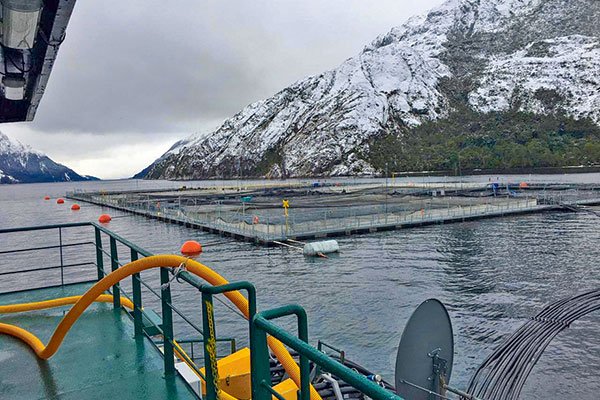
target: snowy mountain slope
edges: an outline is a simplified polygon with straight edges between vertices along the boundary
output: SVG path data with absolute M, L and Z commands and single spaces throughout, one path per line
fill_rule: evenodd
M 43 182 L 76 181 L 96 179 L 94 178 L 81 176 L 72 170 L 51 160 L 48 156 L 40 152 L 33 150 L 17 141 L 12 140 L 7 136 L 0 132 L 0 183 L 20 183 Z
M 598 77 L 600 73 L 600 55 L 597 50 L 600 25 L 600 2 L 592 0 L 451 0 L 426 15 L 412 18 L 405 24 L 376 39 L 358 55 L 345 61 L 338 68 L 297 82 L 268 99 L 249 105 L 210 134 L 184 140 L 143 171 L 146 178 L 186 179 L 225 176 L 285 176 L 361 174 L 375 172 L 366 157 L 371 141 L 385 134 L 410 135 L 411 129 L 425 122 L 448 117 L 458 100 L 480 112 L 503 111 L 515 106 L 524 111 L 539 113 L 564 112 L 575 118 L 590 118 L 599 123 Z
M 178 154 L 181 150 L 194 143 L 199 142 L 203 138 L 210 135 L 213 132 L 203 132 L 194 134 L 184 139 L 182 139 L 176 142 L 160 157 L 152 164 L 147 167 L 133 176 L 132 179 L 143 179 L 151 169 L 154 164 L 158 163 L 172 155 Z
M 600 38 L 574 35 L 534 42 L 523 49 L 511 54 L 492 58 L 476 90 L 470 93 L 469 101 L 472 106 L 481 112 L 505 111 L 511 108 L 517 108 L 522 111 L 545 114 L 553 112 L 557 108 L 562 108 L 569 115 L 575 118 L 588 117 L 600 125 L 600 59 Z M 519 91 L 524 91 L 524 96 L 520 95 Z

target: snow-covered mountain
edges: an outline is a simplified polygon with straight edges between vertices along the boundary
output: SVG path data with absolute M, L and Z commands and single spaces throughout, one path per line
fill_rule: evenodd
M 541 114 L 561 113 L 575 119 L 588 118 L 600 125 L 600 0 L 450 0 L 423 16 L 417 16 L 367 45 L 360 54 L 347 60 L 337 68 L 296 82 L 268 99 L 251 104 L 229 119 L 213 132 L 182 140 L 140 174 L 148 178 L 187 179 L 226 176 L 290 176 L 368 174 L 375 172 L 367 157 L 371 142 L 382 135 L 410 135 L 411 130 L 424 122 L 447 118 L 461 104 L 482 113 L 516 110 Z
M 96 180 L 96 178 L 86 176 L 82 176 L 65 166 L 57 163 L 52 160 L 46 155 L 16 141 L 11 139 L 0 131 L 0 184 L 7 183 L 57 182 L 68 181 Z
M 176 142 L 160 157 L 147 167 L 132 177 L 132 179 L 144 179 L 148 173 L 157 163 L 161 162 L 171 156 L 177 154 L 182 150 L 203 138 L 203 137 L 211 134 L 211 132 L 206 132 L 202 133 L 198 133 Z

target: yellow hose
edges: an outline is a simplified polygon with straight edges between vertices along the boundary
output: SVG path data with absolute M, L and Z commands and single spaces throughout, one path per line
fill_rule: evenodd
M 103 294 L 108 289 L 122 280 L 136 273 L 149 269 L 161 267 L 178 267 L 183 263 L 189 272 L 205 280 L 213 286 L 219 286 L 229 283 L 222 276 L 199 262 L 175 255 L 156 255 L 134 261 L 112 272 L 99 281 L 77 300 L 74 305 L 62 319 L 46 346 L 34 335 L 24 329 L 8 324 L 0 324 L 0 333 L 8 334 L 22 340 L 32 348 L 39 358 L 48 359 L 55 354 L 71 327 L 87 307 Z M 267 340 L 269 346 L 286 371 L 297 386 L 300 387 L 300 372 L 298 366 L 282 343 L 278 340 L 269 336 Z M 248 300 L 238 291 L 234 291 L 223 294 L 248 318 L 249 317 Z M 310 400 L 321 400 L 320 396 L 311 385 L 310 390 Z
M 72 296 L 62 298 L 36 302 L 0 306 L 0 314 L 14 313 L 53 308 L 59 307 L 61 306 L 74 304 L 83 296 Z M 96 298 L 94 302 L 113 303 L 113 296 L 109 294 L 103 294 Z M 133 303 L 126 297 L 121 297 L 121 303 L 125 308 L 133 309 L 134 307 Z
M 82 297 L 81 295 L 36 302 L 0 306 L 0 314 L 16 313 L 54 308 L 75 303 Z M 27 343 L 31 348 L 39 347 L 43 347 L 43 343 L 34 335 L 27 331 L 19 327 L 12 325 L 0 323 L 0 331 L 15 337 L 19 338 Z M 183 354 L 187 355 L 178 343 L 174 339 L 174 351 L 177 356 L 190 367 L 190 368 L 200 379 L 205 380 L 186 359 Z M 110 294 L 101 294 L 94 302 L 113 303 L 113 296 Z M 121 305 L 130 309 L 134 308 L 133 302 L 125 297 L 121 297 Z M 239 400 L 223 391 L 220 393 L 222 400 Z

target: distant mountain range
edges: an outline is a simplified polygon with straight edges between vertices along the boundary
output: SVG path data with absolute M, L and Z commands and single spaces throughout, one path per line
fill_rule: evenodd
M 0 131 L 0 184 L 15 183 L 54 182 L 74 181 L 97 180 L 95 177 L 79 175 L 71 169 L 61 164 L 55 162 L 46 155 L 20 143 L 20 142 L 11 139 Z
M 137 176 L 152 179 L 192 179 L 218 177 L 255 176 L 285 177 L 319 175 L 325 176 L 367 174 L 385 171 L 436 169 L 584 165 L 600 164 L 600 0 L 450 0 L 426 15 L 413 18 L 367 45 L 360 54 L 347 60 L 337 68 L 296 82 L 268 99 L 251 104 L 226 121 L 215 131 L 192 136 L 179 142 Z

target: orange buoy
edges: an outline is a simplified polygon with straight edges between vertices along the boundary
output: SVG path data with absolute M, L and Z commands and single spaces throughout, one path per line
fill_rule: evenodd
M 526 182 L 522 182 L 519 184 L 519 188 L 522 189 L 528 188 L 529 186 Z
M 107 223 L 111 221 L 113 219 L 107 214 L 102 214 L 98 219 L 99 222 L 102 223 Z
M 64 199 L 60 198 L 58 198 L 56 202 L 58 204 L 64 204 Z
M 71 206 L 71 210 L 75 211 L 80 210 L 80 206 L 78 204 L 74 204 Z
M 183 255 L 191 258 L 195 258 L 199 256 L 202 252 L 202 247 L 200 243 L 196 241 L 186 241 L 181 247 L 180 251 Z
M 45 195 L 44 200 L 50 200 L 50 196 L 46 196 Z

